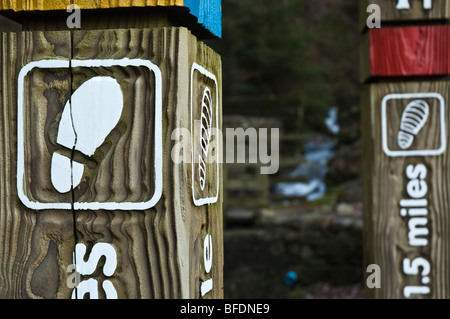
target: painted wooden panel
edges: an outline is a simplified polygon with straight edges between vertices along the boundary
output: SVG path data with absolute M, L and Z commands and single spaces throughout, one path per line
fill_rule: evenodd
M 191 131 L 190 137 L 191 141 L 192 163 L 174 165 L 174 171 L 180 170 L 185 164 L 187 175 L 183 175 L 184 191 L 173 193 L 177 197 L 175 211 L 181 211 L 182 215 L 177 215 L 177 222 L 186 226 L 191 231 L 183 233 L 186 239 L 181 245 L 192 243 L 190 248 L 191 254 L 196 252 L 196 262 L 191 263 L 189 268 L 190 288 L 190 295 L 196 298 L 223 298 L 223 278 L 222 274 L 223 256 L 222 226 L 223 179 L 221 159 L 223 155 L 222 138 L 221 134 L 222 128 L 222 76 L 220 56 L 215 53 L 202 43 L 189 41 L 187 45 L 189 46 L 188 73 L 189 93 L 187 101 L 188 118 L 184 115 L 177 118 L 177 127 L 184 127 Z M 200 137 L 207 137 L 202 129 L 205 125 L 203 116 L 205 104 L 211 109 L 209 146 L 206 154 L 202 153 L 204 149 L 196 143 L 201 143 Z M 188 214 L 187 208 L 181 205 L 184 197 L 189 197 L 195 207 L 194 214 Z M 201 185 L 200 166 L 202 161 L 196 157 L 201 155 L 205 161 L 206 174 L 202 175 L 206 178 L 203 189 Z M 206 90 L 210 93 L 210 104 L 205 99 Z M 196 289 L 200 283 L 200 290 Z M 181 265 L 186 263 L 182 260 Z
M 200 25 L 204 27 L 217 37 L 221 37 L 222 33 L 222 21 L 221 0 L 110 0 L 106 1 L 102 0 L 80 0 L 75 2 L 78 6 L 82 9 L 100 9 L 119 8 L 142 7 L 184 7 L 189 9 L 189 13 L 195 17 Z M 74 2 L 67 0 L 50 0 L 40 1 L 36 0 L 32 1 L 12 0 L 0 0 L 0 10 L 28 11 L 39 10 L 66 10 L 69 5 Z
M 363 63 L 370 64 L 362 67 L 362 81 L 372 77 L 413 76 L 444 76 L 450 74 L 450 63 L 449 59 L 450 53 L 450 26 L 433 25 L 433 26 L 384 27 L 379 29 L 372 29 L 364 36 L 369 39 L 363 39 L 362 44 L 362 50 L 364 50 L 364 56 L 368 58 Z
M 103 1 L 95 0 L 91 1 L 85 0 L 80 0 L 75 2 L 83 9 L 106 8 L 129 7 L 136 6 L 140 7 L 147 6 L 175 6 L 173 5 L 184 6 L 184 0 L 113 0 Z M 35 0 L 31 1 L 15 0 L 2 0 L 0 3 L 0 10 L 9 10 L 20 11 L 25 10 L 29 11 L 36 10 L 65 10 L 74 1 L 66 0 L 47 0 L 43 1 Z
M 187 154 L 193 154 L 191 140 L 199 138 L 191 129 L 192 121 L 202 120 L 203 92 L 209 90 L 212 130 L 221 129 L 221 58 L 182 27 L 145 29 L 61 32 L 23 32 L 15 34 L 2 34 L 2 64 L 9 73 L 2 76 L 2 91 L 15 93 L 2 95 L 3 125 L 2 158 L 11 159 L 4 162 L 1 203 L 8 209 L 0 209 L 3 231 L 0 235 L 1 249 L 18 250 L 17 254 L 0 251 L 0 296 L 10 297 L 81 298 L 223 298 L 223 282 L 221 166 L 210 162 L 210 157 L 220 153 L 221 145 L 210 139 L 204 193 L 194 193 L 194 175 L 192 161 L 180 162 L 172 158 L 172 147 L 180 142 L 187 143 L 180 149 Z M 75 262 L 82 279 L 75 290 L 67 284 L 74 278 L 66 268 Z M 214 198 L 206 203 L 195 201 L 196 195 Z M 16 185 L 16 175 L 18 195 L 6 185 Z M 199 66 L 200 73 L 192 75 L 193 66 Z M 14 136 L 16 131 L 23 132 L 23 138 Z M 13 142 L 18 139 L 17 149 L 12 148 Z M 19 47 L 24 48 L 19 55 L 16 51 Z M 53 287 L 49 290 L 45 287 L 49 282 Z M 185 134 L 178 137 L 174 130 Z
M 77 0 L 76 3 L 78 5 L 83 9 L 107 8 L 130 7 L 158 6 L 184 6 L 184 0 L 123 0 L 110 0 L 106 1 L 102 0 Z
M 162 92 L 162 71 L 164 65 L 159 64 L 161 55 L 167 56 L 177 66 L 178 53 L 176 46 L 169 46 L 164 51 L 158 50 L 152 55 L 153 50 L 159 47 L 160 40 L 170 42 L 176 31 L 166 33 L 162 29 L 153 31 L 138 31 L 132 30 L 75 32 L 74 36 L 73 59 L 80 61 L 81 66 L 74 65 L 73 69 L 74 92 L 89 80 L 106 77 L 116 80 L 119 85 L 122 96 L 120 119 L 94 155 L 98 166 L 84 173 L 83 182 L 85 187 L 81 184 L 74 189 L 75 199 L 84 202 L 112 202 L 112 210 L 98 209 L 89 209 L 76 212 L 78 242 L 90 248 L 101 242 L 110 244 L 117 255 L 117 269 L 109 279 L 120 298 L 181 298 L 179 285 L 178 266 L 175 258 L 170 258 L 177 256 L 175 231 L 173 224 L 173 213 L 170 209 L 170 196 L 168 206 L 151 204 L 142 211 L 138 209 L 141 204 L 150 201 L 155 193 L 157 177 L 162 188 L 162 113 L 163 109 Z M 142 61 L 158 62 L 154 69 L 143 64 Z M 177 78 L 176 67 L 174 73 L 168 72 L 164 75 L 169 78 Z M 91 63 L 82 65 L 82 61 L 103 61 L 99 64 Z M 125 211 L 119 209 L 120 203 L 128 203 Z M 167 89 L 167 94 L 176 94 L 176 89 Z M 105 105 L 104 113 L 109 112 L 110 105 Z M 157 203 L 161 197 L 161 188 L 157 197 Z
M 374 264 L 380 267 L 380 287 L 366 290 L 367 296 L 374 298 L 450 298 L 448 270 L 450 261 L 448 252 L 450 243 L 448 211 L 448 183 L 450 177 L 448 167 L 449 116 L 448 112 L 450 84 L 445 78 L 449 73 L 449 32 L 450 2 L 442 0 L 390 0 L 386 1 L 370 0 L 361 3 L 361 30 L 366 29 L 366 8 L 370 3 L 380 6 L 381 28 L 366 30 L 361 42 L 361 81 L 367 83 L 363 88 L 361 108 L 362 116 L 364 203 L 364 227 L 365 267 Z
M 12 10 L 16 11 L 29 10 L 44 10 L 63 9 L 67 8 L 67 6 L 71 4 L 71 0 L 48 0 L 44 1 L 34 0 L 30 1 L 2 0 L 0 3 L 0 10 Z
M 190 9 L 191 14 L 197 17 L 199 23 L 203 25 L 208 29 L 214 34 L 220 37 L 222 36 L 222 19 L 221 0 L 184 0 L 184 5 Z
M 363 95 L 363 130 L 364 162 L 363 166 L 365 212 L 364 217 L 366 264 L 379 264 L 381 271 L 381 289 L 367 289 L 370 297 L 385 298 L 448 298 L 450 285 L 448 273 L 450 262 L 448 252 L 450 248 L 450 220 L 446 213 L 449 209 L 447 185 L 450 181 L 448 140 L 450 81 L 421 81 L 419 82 L 390 82 L 367 85 Z

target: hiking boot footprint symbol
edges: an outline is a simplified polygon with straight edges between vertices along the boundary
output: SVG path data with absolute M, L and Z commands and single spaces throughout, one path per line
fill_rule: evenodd
M 87 159 L 93 155 L 98 147 L 102 145 L 106 138 L 118 123 L 122 113 L 123 107 L 123 95 L 119 84 L 114 78 L 106 76 L 97 76 L 83 83 L 72 95 L 70 100 L 66 103 L 62 113 L 58 129 L 56 143 L 67 149 L 79 152 L 84 155 Z M 85 168 L 85 163 L 70 158 L 65 153 L 57 151 L 53 153 L 51 163 L 51 181 L 55 189 L 62 194 L 70 191 L 81 183 Z
M 408 149 L 412 144 L 416 136 L 423 127 L 427 121 L 429 114 L 429 105 L 425 101 L 421 100 L 415 100 L 408 104 L 403 112 L 400 125 L 400 130 L 398 133 L 398 144 L 401 149 Z

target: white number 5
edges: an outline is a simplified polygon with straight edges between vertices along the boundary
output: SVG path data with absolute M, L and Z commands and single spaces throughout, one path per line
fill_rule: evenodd
M 428 275 L 430 272 L 430 264 L 426 259 L 419 257 L 415 258 L 411 263 L 411 260 L 407 258 L 406 257 L 403 261 L 403 270 L 405 274 L 410 275 L 415 275 L 419 274 L 419 267 L 422 267 L 422 271 L 421 275 L 424 276 Z

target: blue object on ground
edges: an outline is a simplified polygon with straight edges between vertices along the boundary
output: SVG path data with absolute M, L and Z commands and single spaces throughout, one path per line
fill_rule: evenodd
M 285 277 L 285 281 L 286 285 L 291 286 L 293 286 L 298 280 L 298 276 L 296 272 L 294 271 L 290 271 L 286 273 Z

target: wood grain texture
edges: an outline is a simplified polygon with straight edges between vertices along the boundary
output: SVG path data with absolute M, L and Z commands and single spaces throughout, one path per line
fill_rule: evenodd
M 435 21 L 450 20 L 450 3 L 446 0 L 432 0 L 432 10 L 427 10 L 423 8 L 423 0 L 409 0 L 410 5 L 410 9 L 404 10 L 406 9 L 400 10 L 396 9 L 399 0 L 364 0 L 360 2 L 360 26 L 361 30 L 367 29 L 366 21 L 370 13 L 367 13 L 367 7 L 372 4 L 380 5 L 381 13 L 381 21 L 383 27 L 395 22 L 412 23 L 410 22 L 419 23 L 425 21 Z
M 221 0 L 122 0 L 100 0 L 58 1 L 54 0 L 36 1 L 20 1 L 0 0 L 0 10 L 14 20 L 19 19 L 25 24 L 28 30 L 36 30 L 41 31 L 50 30 L 49 25 L 53 26 L 53 30 L 67 30 L 66 20 L 70 13 L 66 13 L 68 6 L 74 3 L 82 9 L 82 28 L 86 30 L 95 28 L 89 27 L 94 23 L 108 21 L 111 25 L 111 20 L 104 17 L 110 14 L 116 15 L 114 22 L 109 28 L 126 28 L 125 24 L 132 24 L 136 27 L 149 27 L 157 25 L 155 20 L 159 21 L 171 21 L 164 26 L 176 26 L 183 25 L 207 37 L 222 37 L 222 21 Z M 89 16 L 89 11 L 97 11 L 93 23 Z M 47 15 L 47 11 L 53 11 L 49 19 L 42 16 Z M 100 10 L 103 19 L 97 19 Z M 128 15 L 132 18 L 125 17 L 126 21 L 120 15 Z M 33 12 L 33 15 L 23 16 L 28 12 Z M 144 26 L 141 25 L 147 20 L 151 21 Z M 159 14 L 153 14 L 153 10 L 157 10 Z M 48 25 L 44 30 L 41 25 Z M 37 29 L 36 24 L 42 28 Z M 38 19 L 37 14 L 42 14 Z M 134 9 L 134 13 L 129 11 Z
M 213 234 L 215 257 L 213 269 L 214 287 L 209 296 L 217 298 L 222 296 L 222 229 L 221 202 L 211 206 L 195 207 L 192 202 L 189 164 L 176 164 L 171 160 L 172 130 L 182 127 L 187 128 L 190 122 L 188 102 L 189 92 L 189 73 L 191 62 L 198 61 L 212 67 L 220 77 L 220 58 L 207 47 L 198 43 L 184 28 L 76 32 L 74 38 L 74 59 L 117 59 L 123 57 L 134 59 L 148 59 L 160 67 L 163 75 L 163 167 L 163 197 L 156 206 L 143 212 L 133 211 L 124 212 L 114 211 L 76 211 L 77 225 L 77 238 L 88 246 L 100 241 L 110 243 L 118 253 L 118 269 L 112 280 L 118 292 L 119 298 L 196 298 L 200 296 L 200 282 L 206 274 L 202 275 L 203 253 L 203 240 L 208 232 Z M 121 84 L 125 98 L 124 105 L 130 109 L 124 112 L 118 126 L 122 127 L 119 139 L 110 143 L 117 146 L 110 158 L 103 160 L 105 171 L 91 179 L 106 186 L 99 194 L 111 199 L 116 195 L 126 199 L 133 189 L 121 174 L 115 172 L 115 166 L 122 170 L 132 156 L 148 160 L 153 154 L 151 141 L 145 141 L 150 136 L 154 139 L 152 117 L 154 106 L 151 90 L 154 86 L 150 75 L 141 70 L 132 69 L 112 71 Z M 97 74 L 106 70 L 81 70 L 74 70 L 74 83 Z M 143 163 L 140 170 L 143 176 L 152 167 L 151 163 Z M 132 171 L 135 167 L 130 167 L 124 171 Z M 111 183 L 108 176 L 115 176 Z M 144 188 L 151 190 L 153 186 L 149 185 Z M 114 190 L 107 188 L 116 186 Z
M 185 26 L 191 29 L 200 29 L 196 22 L 186 19 L 186 12 L 185 8 L 179 7 L 134 7 L 125 9 L 115 8 L 109 10 L 97 9 L 81 10 L 81 26 L 82 30 L 117 29 L 124 29 L 139 28 L 137 29 L 160 27 L 172 27 Z M 70 14 L 63 10 L 35 11 L 23 11 L 17 12 L 8 10 L 1 13 L 10 20 L 20 23 L 23 31 L 69 31 L 67 24 L 67 20 Z
M 369 50 L 370 58 L 370 67 L 363 68 L 362 81 L 372 77 L 413 76 L 441 76 L 450 74 L 450 65 L 449 60 L 450 48 L 450 44 L 448 40 L 450 36 L 450 26 L 422 26 L 420 27 L 387 27 L 379 29 L 372 29 L 363 37 L 369 37 L 369 40 L 363 41 L 362 45 L 370 45 L 369 49 L 364 49 L 366 54 Z M 363 54 L 365 60 L 367 55 Z
M 69 0 L 51 0 L 41 1 L 37 0 L 27 1 L 16 1 L 2 0 L 0 3 L 0 10 L 12 10 L 16 11 L 27 10 L 50 10 L 58 8 L 59 9 L 65 9 L 72 2 Z
M 83 9 L 106 8 L 116 8 L 120 7 L 124 8 L 136 6 L 140 7 L 147 6 L 184 6 L 184 0 L 114 0 L 104 1 L 96 0 L 92 1 L 84 0 L 80 0 L 75 3 Z M 74 1 L 66 0 L 49 0 L 41 1 L 35 0 L 31 1 L 17 0 L 2 0 L 0 3 L 0 10 L 8 10 L 21 11 L 25 10 L 29 11 L 38 10 L 65 10 Z
M 137 0 L 139 1 L 133 0 L 108 0 L 110 1 L 96 0 L 92 1 L 86 0 L 81 0 L 76 3 L 83 9 L 108 8 L 116 8 L 120 7 L 125 8 L 129 7 L 160 6 L 184 6 L 184 0 Z
M 72 261 L 72 255 L 75 242 L 73 227 L 73 218 L 71 212 L 49 211 L 37 212 L 27 208 L 18 200 L 16 183 L 17 161 L 17 81 L 19 70 L 31 61 L 50 57 L 57 60 L 68 59 L 70 54 L 68 43 L 70 36 L 68 32 L 58 33 L 1 33 L 1 97 L 0 104 L 1 114 L 0 125 L 1 191 L 0 228 L 0 298 L 69 298 L 71 291 L 65 283 L 67 277 L 66 268 Z M 45 91 L 49 86 L 56 85 L 68 88 L 67 76 L 59 79 L 53 76 L 46 78 L 41 71 L 28 78 L 29 82 L 24 92 L 27 107 L 32 107 L 35 101 L 43 107 L 42 113 L 45 114 L 48 105 L 58 100 L 44 94 L 37 100 L 31 99 L 31 92 L 36 89 Z M 45 127 L 45 120 L 41 117 L 27 119 L 32 127 Z M 42 155 L 45 141 L 38 142 L 30 140 L 29 149 L 40 148 L 36 152 Z M 30 189 L 45 193 L 45 189 L 34 185 L 34 179 L 28 178 L 25 184 Z M 33 162 L 35 159 L 31 153 L 26 153 L 27 160 Z M 57 51 L 52 43 L 63 43 Z M 30 175 L 37 171 L 32 167 L 28 167 Z M 39 84 L 40 88 L 33 87 L 33 83 Z
M 444 130 L 447 142 L 449 138 L 448 124 L 449 120 L 448 106 L 450 82 L 446 81 L 401 82 L 392 82 L 366 85 L 363 94 L 362 104 L 364 205 L 364 227 L 365 267 L 371 264 L 379 264 L 381 271 L 381 289 L 366 289 L 368 297 L 379 298 L 404 298 L 405 286 L 413 286 L 430 287 L 430 292 L 426 294 L 413 294 L 410 298 L 450 298 L 449 279 L 450 260 L 448 254 L 450 242 L 448 210 L 448 185 L 450 177 L 448 168 L 449 152 L 447 148 L 442 155 L 430 156 L 407 156 L 391 157 L 384 152 L 382 146 L 382 99 L 389 94 L 408 93 L 438 93 L 443 96 L 445 105 L 445 115 L 441 113 L 439 101 L 434 98 L 421 98 L 429 104 L 430 112 L 426 123 L 416 136 L 414 142 L 408 150 L 432 149 L 437 148 L 441 141 L 440 131 Z M 425 179 L 428 191 L 424 197 L 427 201 L 426 227 L 430 233 L 416 237 L 426 239 L 426 245 L 412 245 L 410 235 L 410 216 L 401 216 L 401 199 L 410 199 L 407 187 L 410 179 L 406 173 L 408 165 L 416 166 L 420 164 L 425 165 L 427 171 Z M 397 139 L 402 114 L 407 104 L 415 99 L 407 98 L 389 101 L 386 110 L 388 148 L 398 150 Z M 406 257 L 412 260 L 421 257 L 431 264 L 430 272 L 427 276 L 431 281 L 427 284 L 423 284 L 420 275 L 409 275 L 404 272 L 403 261 Z M 443 115 L 445 120 L 445 127 L 442 127 L 440 120 Z
M 85 245 L 87 254 L 74 257 L 88 263 L 100 243 L 112 248 L 117 256 L 117 264 L 112 274 L 107 274 L 106 267 L 110 257 L 101 257 L 90 274 L 81 275 L 82 282 L 92 279 L 97 280 L 99 298 L 108 297 L 102 286 L 107 280 L 113 286 L 118 298 L 223 298 L 223 284 L 222 193 L 215 204 L 198 206 L 193 203 L 191 163 L 178 163 L 171 160 L 171 151 L 176 141 L 171 137 L 174 129 L 183 128 L 190 132 L 190 96 L 191 66 L 195 62 L 214 73 L 218 82 L 215 98 L 217 102 L 217 122 L 221 127 L 221 57 L 199 41 L 186 28 L 156 28 L 152 29 L 135 29 L 65 32 L 28 32 L 1 34 L 1 79 L 0 156 L 1 160 L 0 261 L 0 298 L 71 298 L 73 291 L 67 284 L 70 274 L 66 268 L 73 263 L 75 247 Z M 78 152 L 67 153 L 72 162 L 86 163 L 81 182 L 69 192 L 59 193 L 52 184 L 50 171 L 52 154 L 62 151 L 56 140 L 59 133 L 61 118 L 68 101 L 86 81 L 99 76 L 117 79 L 124 98 L 124 107 L 118 123 L 90 158 Z M 145 68 L 133 66 L 77 67 L 48 69 L 36 67 L 28 72 L 24 82 L 24 136 L 25 146 L 24 193 L 32 200 L 38 202 L 70 202 L 73 208 L 68 210 L 29 210 L 19 199 L 16 193 L 17 133 L 17 79 L 20 69 L 29 62 L 50 59 L 66 61 L 101 60 L 119 60 L 124 58 L 148 60 L 158 66 L 162 75 L 162 135 L 155 136 L 155 76 Z M 163 187 L 161 199 L 151 208 L 144 210 L 76 210 L 74 205 L 79 202 L 138 202 L 147 200 L 155 190 L 154 147 L 156 138 L 162 138 Z M 213 259 L 211 270 L 206 269 L 204 259 L 204 242 L 207 235 L 212 235 Z M 201 284 L 209 279 L 213 280 L 212 290 L 202 296 Z M 194 87 L 203 87 L 206 83 L 194 83 Z M 195 105 L 202 105 L 194 96 Z M 219 165 L 218 177 L 223 176 Z M 190 143 L 185 151 L 189 153 Z
M 155 86 L 154 75 L 144 68 L 128 67 L 130 68 L 115 67 L 117 68 L 74 68 L 74 89 L 85 80 L 100 75 L 113 76 L 120 83 L 124 98 L 124 108 L 121 119 L 111 135 L 107 137 L 103 147 L 99 147 L 98 167 L 84 175 L 85 187 L 81 185 L 75 191 L 75 199 L 86 201 L 105 200 L 115 202 L 126 200 L 144 201 L 153 191 L 153 176 L 162 172 L 153 172 L 154 140 L 163 137 L 154 135 Z M 77 224 L 77 237 L 79 241 L 91 246 L 97 242 L 108 242 L 115 248 L 118 256 L 118 268 L 112 280 L 120 298 L 180 298 L 178 267 L 176 263 L 176 243 L 170 197 L 165 196 L 156 207 L 142 212 L 136 211 L 123 212 L 117 211 L 84 211 L 76 212 Z M 176 91 L 172 84 L 177 76 L 176 69 L 184 67 L 177 64 L 177 47 L 173 45 L 173 37 L 178 33 L 174 30 L 157 29 L 156 30 L 128 30 L 75 32 L 73 59 L 120 59 L 126 57 L 130 59 L 146 59 L 158 64 L 161 69 L 166 71 L 164 80 L 165 94 L 163 100 L 165 106 L 176 101 L 168 101 Z M 174 71 L 169 71 L 163 59 L 174 65 Z M 164 184 L 171 183 L 170 179 L 164 179 Z M 169 124 L 164 118 L 163 128 Z M 164 161 L 165 165 L 170 165 L 170 161 Z M 132 183 L 137 184 L 134 191 Z
M 195 209 L 190 208 L 197 213 L 191 217 L 190 225 L 185 226 L 191 229 L 188 240 L 194 243 L 191 254 L 197 254 L 196 262 L 190 264 L 190 282 L 191 295 L 197 298 L 201 296 L 196 288 L 199 283 L 197 277 L 201 281 L 205 281 L 212 278 L 213 282 L 213 290 L 204 296 L 204 298 L 223 298 L 223 241 L 222 237 L 223 221 L 222 213 L 223 193 L 223 179 L 222 164 L 220 164 L 220 160 L 223 153 L 223 146 L 221 143 L 221 136 L 215 136 L 211 142 L 209 154 L 213 159 L 215 155 L 219 157 L 219 165 L 213 160 L 207 165 L 207 181 L 208 185 L 203 191 L 202 197 L 213 197 L 217 194 L 217 201 L 210 204 L 200 206 Z M 188 64 L 191 72 L 193 61 L 215 75 L 217 82 L 217 91 L 215 91 L 211 78 L 193 75 L 193 90 L 189 91 L 192 96 L 192 107 L 200 109 L 202 104 L 203 89 L 207 86 L 211 89 L 213 96 L 212 105 L 213 105 L 213 127 L 222 130 L 222 66 L 220 56 L 203 43 L 190 41 L 190 58 Z M 202 255 L 203 245 L 206 234 L 212 235 L 213 263 L 211 273 L 206 273 Z M 192 165 L 187 170 L 189 175 L 187 180 L 190 187 L 189 196 L 193 199 L 192 188 Z M 216 105 L 215 100 L 217 100 L 217 112 L 214 111 Z M 190 34 L 187 40 L 194 38 Z M 196 118 L 189 118 L 195 123 Z M 216 122 L 219 127 L 214 127 Z M 216 113 L 219 118 L 215 119 Z M 201 114 L 199 111 L 193 113 Z M 185 118 L 182 122 L 186 123 Z M 196 91 L 201 94 L 195 94 Z M 217 177 L 219 179 L 216 185 Z

